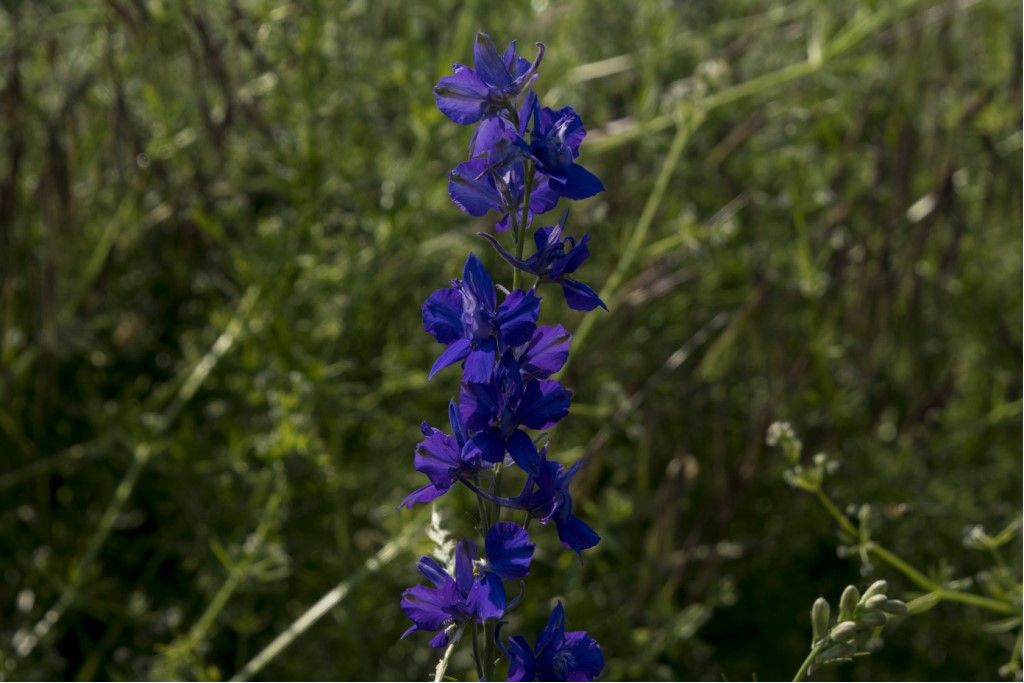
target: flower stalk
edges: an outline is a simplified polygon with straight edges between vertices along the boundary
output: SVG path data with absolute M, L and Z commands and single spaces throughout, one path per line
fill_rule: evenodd
M 476 677 L 495 681 L 499 660 L 506 660 L 510 680 L 594 680 L 605 664 L 599 645 L 585 631 L 565 631 L 565 607 L 558 602 L 534 647 L 521 635 L 500 639 L 502 619 L 522 602 L 535 547 L 526 528 L 533 519 L 554 527 L 562 546 L 579 554 L 599 543 L 599 535 L 575 514 L 569 484 L 584 462 L 567 467 L 548 458 L 547 431 L 568 414 L 573 394 L 552 377 L 566 364 L 572 337 L 562 325 L 538 325 L 541 299 L 537 288 L 546 283 L 559 285 L 569 308 L 586 312 L 605 305 L 591 288 L 571 277 L 589 256 L 587 235 L 578 241 L 564 234 L 567 212 L 556 226 L 536 227 L 533 219 L 555 208 L 560 199 L 580 200 L 604 191 L 600 180 L 576 161 L 586 130 L 573 108 L 543 108 L 532 88 L 543 53 L 540 43 L 533 63 L 517 55 L 515 42 L 500 54 L 487 35 L 478 33 L 474 48 L 474 68 L 459 65 L 433 89 L 439 109 L 454 123 L 475 125 L 468 158 L 449 173 L 449 194 L 458 208 L 474 217 L 497 213 L 496 235 L 483 235 L 501 258 L 512 266 L 510 290 L 495 282 L 479 257 L 469 254 L 461 278 L 431 294 L 422 307 L 424 329 L 445 347 L 429 371 L 429 379 L 453 366 L 462 367 L 457 396 L 449 402 L 450 433 L 424 423 L 413 465 L 428 480 L 401 503 L 407 508 L 437 500 L 454 486 L 462 485 L 476 496 L 483 543 L 465 538 L 455 548 L 454 561 L 448 568 L 430 556 L 421 557 L 417 568 L 430 585 L 416 585 L 402 593 L 401 607 L 412 622 L 403 637 L 417 631 L 432 633 L 431 647 L 445 649 L 436 674 L 442 677 L 463 630 L 470 628 Z M 524 525 L 502 520 L 504 508 L 526 512 Z M 517 496 L 502 491 L 506 476 L 520 479 Z M 520 592 L 510 601 L 505 583 L 518 580 Z M 509 252 L 497 237 L 510 230 L 512 241 Z M 527 258 L 526 247 L 531 231 L 537 251 Z M 529 290 L 523 286 L 523 273 L 537 278 Z

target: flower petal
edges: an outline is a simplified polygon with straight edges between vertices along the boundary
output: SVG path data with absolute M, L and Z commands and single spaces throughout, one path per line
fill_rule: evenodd
M 428 380 L 433 378 L 438 372 L 464 359 L 469 353 L 471 349 L 471 342 L 467 339 L 462 338 L 449 345 L 435 361 L 428 374 Z
M 584 311 L 590 311 L 598 307 L 607 310 L 607 307 L 594 290 L 585 284 L 576 280 L 569 278 L 563 278 L 561 282 L 567 305 L 573 310 Z
M 552 180 L 552 187 L 558 194 L 571 200 L 584 200 L 597 194 L 604 190 L 604 185 L 598 177 L 579 164 L 573 164 L 562 169 L 562 178 L 558 180 Z
M 481 622 L 487 619 L 500 618 L 504 613 L 506 602 L 506 597 L 503 584 L 498 576 L 491 572 L 485 572 L 480 578 L 475 581 L 466 599 L 466 607 L 468 612 Z
M 487 159 L 477 158 L 461 163 L 453 170 L 449 174 L 448 188 L 451 199 L 463 212 L 473 216 L 482 216 L 492 210 L 499 210 L 501 206 L 501 196 L 490 180 L 487 170 Z
M 506 653 L 509 659 L 509 665 L 507 681 L 532 681 L 536 680 L 535 669 L 535 660 L 533 652 L 527 640 L 522 636 L 513 636 L 508 642 Z
M 424 329 L 440 343 L 449 344 L 463 336 L 463 325 L 461 320 L 462 308 L 462 296 L 457 288 L 452 287 L 435 290 L 422 305 L 422 319 Z
M 463 460 L 479 458 L 483 462 L 494 464 L 504 461 L 505 449 L 505 442 L 498 430 L 488 427 L 475 435 L 470 439 L 463 451 Z
M 576 200 L 588 198 L 597 194 L 605 189 L 599 178 L 579 164 L 574 163 L 560 170 L 564 178 L 552 182 L 552 188 L 562 196 Z
M 451 576 L 444 569 L 437 560 L 428 556 L 422 556 L 417 564 L 418 571 L 438 588 L 442 587 L 452 580 Z
M 545 378 L 559 371 L 567 361 L 572 338 L 570 334 L 561 324 L 552 326 L 542 325 L 537 328 L 528 344 L 523 348 L 519 357 L 520 368 L 525 377 L 535 379 Z
M 507 296 L 497 311 L 497 317 L 501 341 L 508 346 L 517 346 L 525 343 L 530 340 L 536 329 L 536 324 L 539 317 L 541 299 L 532 291 L 515 290 Z
M 532 381 L 526 386 L 516 414 L 519 423 L 531 429 L 547 429 L 556 423 L 568 413 L 571 397 L 571 393 L 555 380 Z
M 476 300 L 481 305 L 488 311 L 494 311 L 497 304 L 494 285 L 490 275 L 478 257 L 472 251 L 465 262 L 463 276 L 464 285 Z
M 455 439 L 460 445 L 464 445 L 467 439 L 466 435 L 458 409 L 459 408 L 453 398 L 449 403 L 448 415 Z
M 485 541 L 485 551 L 488 563 L 495 573 L 501 578 L 506 580 L 523 578 L 529 574 L 529 566 L 535 550 L 535 545 L 531 542 L 527 532 L 521 525 L 511 522 L 498 522 L 491 527 L 487 534 Z
M 492 384 L 463 383 L 460 392 L 459 412 L 465 429 L 470 433 L 479 431 L 487 427 L 494 418 L 498 409 L 498 398 Z
M 433 433 L 416 446 L 414 461 L 415 469 L 427 476 L 436 488 L 447 490 L 453 482 L 452 471 L 458 469 L 461 464 L 461 448 L 455 438 L 435 429 Z
M 536 448 L 532 441 L 527 434 L 517 428 L 507 440 L 506 446 L 510 455 L 515 463 L 526 473 L 532 475 L 538 474 L 540 463 L 540 457 Z
M 444 587 L 436 588 L 420 585 L 409 588 L 403 592 L 400 605 L 403 611 L 415 625 L 416 630 L 435 631 L 441 628 L 451 617 L 450 610 L 453 594 L 454 582 Z
M 514 256 L 503 247 L 498 240 L 491 235 L 484 233 L 478 233 L 479 236 L 489 241 L 500 257 L 514 267 L 535 275 L 538 273 L 531 271 L 531 265 L 527 262 L 519 259 Z
M 483 32 L 477 34 L 474 46 L 474 65 L 480 77 L 484 82 L 501 90 L 507 89 L 511 84 L 513 80 L 502 57 L 497 51 L 490 37 Z
M 572 273 L 580 267 L 589 256 L 589 248 L 587 245 L 590 239 L 590 235 L 584 235 L 578 243 L 573 246 L 565 256 L 563 262 L 560 266 L 560 274 L 568 274 Z
M 600 537 L 590 526 L 574 515 L 569 515 L 563 519 L 559 514 L 555 519 L 556 528 L 560 540 L 565 547 L 579 554 L 583 550 L 596 546 L 600 542 Z
M 413 491 L 403 499 L 401 506 L 410 509 L 417 504 L 430 502 L 447 492 L 448 488 L 440 489 L 434 486 L 431 482 Z
M 565 634 L 562 650 L 568 653 L 572 662 L 567 680 L 572 681 L 593 681 L 599 676 L 604 667 L 604 660 L 602 652 L 597 642 L 584 631 L 573 631 Z
M 530 197 L 530 209 L 533 214 L 539 215 L 547 212 L 554 208 L 562 195 L 559 190 L 554 187 L 551 180 L 546 177 L 540 176 L 540 179 L 536 181 Z
M 539 654 L 549 647 L 556 651 L 561 648 L 564 638 L 565 616 L 564 607 L 561 601 L 558 601 L 550 616 L 547 624 L 538 636 L 535 649 L 535 653 Z
M 473 562 L 477 557 L 478 554 L 476 544 L 472 541 L 467 539 L 459 542 L 456 548 L 455 555 L 455 581 L 458 588 L 462 595 L 467 595 L 472 587 L 474 579 Z
M 435 101 L 439 109 L 450 119 L 456 123 L 465 125 L 479 121 L 483 114 L 484 105 L 490 90 L 474 70 L 462 65 L 456 64 L 453 68 L 454 74 L 440 79 L 434 88 Z
M 463 380 L 467 382 L 480 383 L 488 382 L 492 376 L 495 363 L 495 340 L 487 339 L 479 343 L 475 349 L 471 350 L 466 359 L 463 372 Z

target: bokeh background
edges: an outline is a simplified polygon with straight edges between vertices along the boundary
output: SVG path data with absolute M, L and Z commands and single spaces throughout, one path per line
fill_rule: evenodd
M 550 296 L 545 319 L 565 321 L 579 336 L 565 381 L 576 393 L 575 409 L 552 436 L 558 459 L 591 458 L 575 489 L 581 513 L 604 537 L 582 563 L 544 533 L 527 600 L 509 628 L 537 632 L 556 596 L 566 600 L 571 628 L 586 628 L 605 645 L 607 679 L 789 679 L 807 652 L 811 601 L 881 577 L 897 598 L 917 594 L 900 574 L 841 553 L 834 523 L 811 497 L 785 485 L 783 456 L 764 445 L 768 425 L 789 420 L 811 454 L 824 450 L 841 463 L 826 487 L 840 505 L 871 505 L 876 537 L 929 574 L 983 594 L 997 561 L 963 542 L 970 524 L 995 532 L 1019 520 L 1021 509 L 1021 13 L 1015 0 L 709 1 L 358 1 L 9 0 L 0 13 L 0 670 L 6 679 L 230 678 L 323 597 L 321 617 L 260 663 L 257 679 L 421 679 L 436 661 L 424 638 L 397 639 L 407 623 L 397 604 L 399 590 L 417 581 L 414 559 L 430 549 L 430 512 L 395 509 L 419 480 L 410 465 L 421 419 L 442 423 L 454 375 L 425 382 L 437 346 L 420 328 L 419 303 L 454 276 L 470 248 L 505 272 L 474 233 L 489 225 L 460 214 L 446 196 L 445 173 L 465 155 L 469 130 L 446 121 L 432 103 L 431 86 L 456 61 L 469 61 L 474 32 L 549 46 L 537 90 L 549 105 L 574 105 L 591 131 L 581 160 L 604 179 L 608 192 L 576 206 L 572 229 L 593 234 L 593 258 L 580 274 L 605 293 L 612 312 L 579 316 Z M 1010 660 L 1018 630 L 975 608 L 946 603 L 888 627 L 881 651 L 824 674 L 849 679 L 990 679 Z M 443 527 L 455 535 L 473 533 L 473 502 L 461 492 L 445 498 Z M 1018 531 L 1002 552 L 1006 575 L 1021 580 Z M 451 673 L 470 675 L 462 653 Z

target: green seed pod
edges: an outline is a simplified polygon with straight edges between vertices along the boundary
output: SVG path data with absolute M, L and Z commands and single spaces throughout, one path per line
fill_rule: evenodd
M 885 625 L 886 621 L 885 613 L 877 609 L 861 609 L 856 616 L 856 623 L 861 626 L 866 626 L 875 627 Z
M 859 592 L 855 586 L 850 585 L 844 591 L 840 599 L 838 621 L 846 621 L 851 619 L 858 604 L 860 597 Z
M 870 585 L 863 595 L 862 601 L 865 601 L 876 595 L 884 595 L 888 588 L 886 580 L 879 580 Z
M 828 602 L 820 596 L 814 603 L 812 607 L 811 614 L 813 642 L 816 642 L 827 635 L 830 616 L 830 607 Z
M 884 609 L 883 605 L 889 600 L 884 594 L 876 594 L 869 597 L 865 594 L 864 599 L 863 597 L 861 603 L 865 608 L 874 609 Z
M 887 599 L 880 607 L 881 610 L 890 614 L 899 615 L 907 613 L 908 609 L 907 604 L 902 601 L 893 599 Z
M 856 634 L 857 628 L 857 624 L 852 621 L 843 621 L 833 628 L 829 634 L 830 638 L 835 641 L 842 642 L 850 639 Z

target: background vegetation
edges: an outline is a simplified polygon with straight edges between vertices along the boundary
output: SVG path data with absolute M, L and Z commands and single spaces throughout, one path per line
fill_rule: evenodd
M 836 524 L 812 497 L 784 484 L 785 458 L 764 444 L 770 422 L 789 419 L 811 454 L 825 450 L 840 463 L 824 487 L 840 506 L 870 504 L 875 537 L 935 579 L 1018 605 L 1020 592 L 999 594 L 993 575 L 1020 582 L 1020 533 L 1012 530 L 1000 561 L 963 543 L 969 524 L 997 532 L 1021 514 L 1021 20 L 1019 3 L 1006 0 L 587 2 L 161 0 L 7 1 L 0 13 L 0 667 L 5 678 L 229 678 L 289 627 L 295 629 L 243 673 L 265 678 L 423 678 L 434 657 L 422 639 L 396 640 L 405 626 L 397 593 L 415 580 L 414 557 L 429 550 L 428 513 L 399 511 L 396 504 L 419 480 L 410 466 L 420 420 L 442 421 L 453 378 L 424 379 L 437 348 L 420 328 L 419 303 L 452 276 L 486 224 L 461 215 L 447 199 L 444 175 L 464 154 L 469 131 L 446 122 L 434 106 L 430 87 L 453 61 L 467 61 L 474 31 L 549 47 L 538 89 L 549 102 L 575 105 L 591 130 L 583 160 L 610 188 L 575 211 L 573 224 L 595 237 L 584 279 L 602 288 L 612 312 L 570 317 L 578 335 L 566 381 L 577 395 L 576 408 L 553 437 L 558 458 L 590 457 L 577 484 L 583 513 L 605 540 L 582 564 L 544 538 L 527 602 L 512 627 L 536 631 L 556 594 L 567 600 L 571 627 L 587 628 L 605 645 L 607 678 L 740 680 L 790 678 L 808 650 L 810 604 L 821 593 L 834 602 L 844 585 L 887 578 L 892 596 L 911 599 L 921 588 L 888 565 L 837 552 Z M 849 678 L 989 680 L 1009 660 L 1019 628 L 986 628 L 999 617 L 972 606 L 945 603 L 886 628 L 884 649 L 828 673 Z M 456 535 L 473 523 L 471 500 L 455 497 L 464 514 L 443 522 Z

